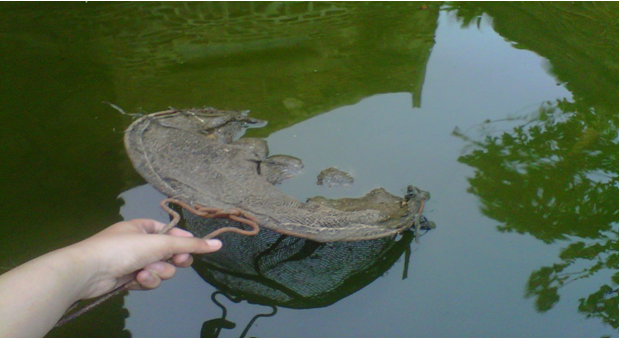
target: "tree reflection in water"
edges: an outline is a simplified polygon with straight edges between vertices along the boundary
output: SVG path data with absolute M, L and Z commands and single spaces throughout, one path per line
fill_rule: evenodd
M 589 317 L 599 318 L 615 328 L 619 328 L 619 208 L 619 187 L 618 94 L 619 69 L 616 58 L 619 35 L 619 3 L 490 3 L 459 2 L 446 4 L 446 9 L 455 12 L 464 27 L 474 25 L 484 13 L 492 17 L 494 29 L 516 47 L 531 50 L 549 60 L 548 70 L 574 95 L 574 101 L 561 100 L 545 103 L 535 115 L 507 119 L 501 122 L 486 122 L 481 125 L 482 138 L 477 140 L 456 129 L 453 134 L 466 141 L 471 148 L 459 158 L 460 162 L 476 168 L 475 175 L 469 179 L 470 191 L 481 199 L 483 213 L 501 223 L 497 229 L 504 232 L 528 233 L 546 243 L 552 243 L 557 240 L 568 240 L 572 243 L 559 253 L 561 262 L 535 270 L 529 278 L 526 296 L 536 298 L 536 307 L 540 312 L 548 311 L 560 300 L 560 288 L 574 281 L 589 278 L 596 274 L 614 272 L 611 279 L 587 297 L 579 300 L 579 310 Z M 505 124 L 513 124 L 504 131 L 496 132 L 491 129 L 505 128 Z
M 616 227 L 619 222 L 619 145 L 617 128 L 619 123 L 617 116 L 566 100 L 544 103 L 533 116 L 512 118 L 499 122 L 486 121 L 480 127 L 483 139 L 477 142 L 456 128 L 453 134 L 465 140 L 471 148 L 458 161 L 477 169 L 470 181 L 469 191 L 480 198 L 484 214 L 500 222 L 499 231 L 528 233 L 547 243 L 574 237 L 582 239 L 571 243 L 560 255 L 562 262 L 533 271 L 528 281 L 527 296 L 536 296 L 536 306 L 539 311 L 548 311 L 559 299 L 559 289 L 570 282 L 589 277 L 604 269 L 617 270 L 611 281 L 587 298 L 580 299 L 580 310 L 590 316 L 598 317 L 615 327 L 619 327 L 619 297 L 615 289 L 619 284 L 619 231 Z M 492 132 L 505 122 L 520 124 L 506 131 Z

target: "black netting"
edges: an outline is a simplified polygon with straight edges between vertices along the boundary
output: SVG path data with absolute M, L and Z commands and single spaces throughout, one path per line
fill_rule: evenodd
M 413 237 L 413 232 L 405 232 L 398 242 L 394 237 L 389 237 L 365 241 L 320 243 L 306 239 L 283 235 L 267 229 L 262 229 L 258 235 L 250 237 L 232 233 L 225 233 L 219 236 L 224 245 L 219 252 L 197 256 L 193 266 L 198 273 L 208 282 L 220 289 L 250 302 L 296 308 L 313 308 L 329 305 L 353 293 L 370 283 L 389 269 L 408 247 Z M 200 237 L 224 226 L 231 226 L 248 229 L 245 225 L 227 220 L 215 219 L 205 219 L 183 211 L 185 228 Z

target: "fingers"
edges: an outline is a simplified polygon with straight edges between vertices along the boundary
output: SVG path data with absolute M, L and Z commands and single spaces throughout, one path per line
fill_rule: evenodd
M 143 230 L 150 234 L 158 234 L 165 226 L 165 224 L 151 219 L 132 219 L 134 220 L 126 221 L 126 222 L 138 228 L 139 229 Z
M 136 281 L 141 285 L 136 289 L 140 290 L 143 289 L 154 289 L 158 287 L 161 283 L 161 279 L 155 274 L 151 272 L 145 270 L 140 272 L 139 272 L 137 276 L 136 277 Z
M 169 262 L 160 261 L 150 264 L 145 267 L 135 276 L 135 280 L 142 286 L 136 289 L 156 289 L 161 283 L 161 281 L 171 278 L 175 274 L 176 270 L 175 266 L 180 267 L 187 267 L 191 265 L 193 261 L 193 259 L 190 254 L 176 254 L 173 259 L 173 264 L 167 263 Z M 127 282 L 131 279 L 127 278 Z
M 148 289 L 152 289 L 156 288 L 160 285 L 162 280 L 166 280 L 170 278 L 174 275 L 176 271 L 176 267 L 172 264 L 161 261 L 159 261 L 148 265 L 141 271 L 136 275 L 136 281 L 144 288 Z
M 189 237 L 193 237 L 193 235 L 191 232 L 178 228 L 174 227 L 176 228 L 172 228 L 167 234 L 172 236 Z
M 184 268 L 185 267 L 189 267 L 193 262 L 193 258 L 190 254 L 186 253 L 182 254 L 178 254 L 174 255 L 172 259 L 173 263 L 175 266 Z
M 156 288 L 160 285 L 162 280 L 166 280 L 172 277 L 176 271 L 175 266 L 182 267 L 187 267 L 192 264 L 193 258 L 189 253 L 206 253 L 213 252 L 220 249 L 222 245 L 221 241 L 213 239 L 209 240 L 205 240 L 192 237 L 184 237 L 160 235 L 159 239 L 165 242 L 172 255 L 172 264 L 164 261 L 158 261 L 145 266 L 136 276 L 136 280 L 144 289 L 152 289 Z
M 155 220 L 147 219 L 134 219 L 126 222 L 140 229 L 145 231 L 150 234 L 158 234 L 165 228 L 166 224 L 160 222 Z M 193 237 L 192 233 L 188 231 L 176 227 L 167 232 L 168 235 L 184 237 Z

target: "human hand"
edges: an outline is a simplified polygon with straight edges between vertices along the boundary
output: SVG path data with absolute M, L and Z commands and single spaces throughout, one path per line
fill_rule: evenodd
M 170 279 L 175 273 L 177 267 L 185 267 L 190 266 L 193 260 L 190 253 L 207 253 L 216 251 L 221 248 L 221 242 L 217 240 L 204 240 L 194 237 L 190 232 L 177 228 L 173 228 L 165 235 L 158 233 L 164 228 L 165 224 L 152 220 L 142 219 L 116 223 L 97 234 L 83 241 L 68 247 L 64 249 L 82 262 L 82 276 L 86 279 L 82 285 L 83 289 L 78 295 L 79 299 L 93 298 L 104 294 L 134 279 L 140 284 L 142 289 L 153 289 L 159 286 L 162 280 Z M 171 264 L 165 261 L 171 258 Z
M 217 240 L 204 240 L 193 237 L 189 232 L 174 228 L 165 235 L 159 234 L 165 224 L 151 220 L 143 219 L 117 223 L 83 241 L 43 255 L 0 275 L 0 337 L 39 337 L 45 335 L 58 321 L 70 305 L 78 300 L 100 296 L 134 279 L 146 289 L 156 288 L 164 280 L 174 276 L 175 266 L 184 267 L 189 266 L 192 261 L 190 253 L 206 253 L 215 251 L 221 248 L 221 242 Z M 171 258 L 171 264 L 164 261 Z

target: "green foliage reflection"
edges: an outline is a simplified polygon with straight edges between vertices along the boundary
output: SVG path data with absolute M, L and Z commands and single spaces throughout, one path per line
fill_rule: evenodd
M 534 271 L 529 278 L 527 296 L 535 296 L 538 311 L 547 311 L 559 301 L 559 289 L 569 283 L 579 279 L 587 278 L 603 270 L 611 269 L 617 271 L 611 284 L 615 286 L 619 285 L 619 232 L 616 227 L 619 222 L 619 140 L 617 115 L 565 100 L 545 103 L 535 115 L 511 118 L 498 122 L 486 122 L 480 126 L 482 141 L 476 141 L 456 128 L 454 135 L 466 140 L 472 149 L 458 160 L 477 169 L 470 180 L 470 192 L 480 197 L 483 213 L 501 223 L 498 229 L 504 232 L 528 233 L 547 243 L 572 237 L 592 240 L 574 242 L 559 254 L 562 262 Z M 617 308 L 619 299 L 615 291 L 607 284 L 585 299 L 581 299 L 579 309 L 591 316 L 599 317 L 615 327 L 619 326 L 619 320 L 609 308 Z M 510 123 L 518 124 L 499 133 L 492 131 Z
M 536 114 L 526 117 L 515 117 L 499 122 L 487 122 L 481 125 L 482 138 L 477 141 L 457 129 L 453 134 L 467 141 L 472 149 L 458 160 L 476 168 L 469 191 L 480 197 L 483 213 L 501 223 L 498 229 L 504 232 L 528 233 L 547 243 L 562 239 L 574 240 L 560 254 L 561 262 L 533 271 L 527 285 L 527 296 L 536 298 L 536 308 L 541 312 L 549 310 L 560 300 L 560 288 L 576 280 L 614 273 L 609 281 L 586 298 L 580 298 L 579 311 L 590 317 L 596 317 L 619 329 L 619 297 L 616 290 L 619 285 L 619 207 L 618 119 L 619 69 L 616 56 L 619 39 L 619 4 L 594 2 L 532 3 L 459 2 L 447 4 L 447 10 L 454 11 L 464 26 L 470 26 L 484 14 L 491 16 L 495 31 L 511 42 L 514 47 L 533 51 L 549 60 L 549 71 L 572 92 L 574 101 L 561 100 L 545 103 Z M 504 132 L 494 132 L 498 127 L 505 128 Z
M 481 198 L 485 215 L 504 223 L 499 230 L 528 233 L 547 243 L 563 238 L 567 235 L 591 238 L 601 237 L 603 231 L 609 230 L 611 223 L 617 221 L 619 214 L 614 206 L 619 193 L 617 185 L 619 178 L 617 131 L 617 121 L 592 109 L 561 99 L 554 104 L 548 103 L 542 106 L 536 115 L 510 131 L 494 135 L 489 131 L 499 122 L 485 122 L 481 128 L 485 136 L 483 141 L 473 141 L 457 130 L 453 133 L 470 142 L 477 149 L 459 158 L 460 162 L 478 169 L 470 180 L 471 187 L 470 191 Z

